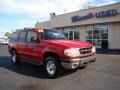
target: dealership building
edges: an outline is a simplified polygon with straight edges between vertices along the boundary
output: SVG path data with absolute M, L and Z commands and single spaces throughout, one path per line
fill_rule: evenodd
M 58 15 L 52 14 L 51 19 L 49 21 L 41 22 L 37 22 L 35 25 L 36 28 L 55 28 L 62 31 L 66 36 L 67 37 L 72 40 L 80 40 L 89 42 L 95 45 L 97 49 L 98 48 L 102 48 L 115 49 L 120 49 L 120 3 L 117 3 L 113 4 L 104 6 L 96 7 L 91 8 L 77 11 L 69 13 L 61 14 L 63 15 Z

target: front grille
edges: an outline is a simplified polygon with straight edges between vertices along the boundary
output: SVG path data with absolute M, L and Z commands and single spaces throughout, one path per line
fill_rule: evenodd
M 92 53 L 92 47 L 88 47 L 90 48 L 80 48 L 79 50 L 81 55 L 84 55 Z

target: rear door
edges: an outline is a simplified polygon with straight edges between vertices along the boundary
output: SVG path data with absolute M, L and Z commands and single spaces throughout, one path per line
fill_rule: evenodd
M 20 57 L 25 58 L 26 56 L 26 47 L 27 49 L 26 44 L 26 39 L 27 31 L 25 30 L 23 30 L 19 32 L 18 40 L 17 47 L 17 51 L 20 56 Z

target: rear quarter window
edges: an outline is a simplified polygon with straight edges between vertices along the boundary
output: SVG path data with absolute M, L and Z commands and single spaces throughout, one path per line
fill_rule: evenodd
M 9 39 L 9 42 L 17 42 L 18 35 L 17 32 L 13 32 Z

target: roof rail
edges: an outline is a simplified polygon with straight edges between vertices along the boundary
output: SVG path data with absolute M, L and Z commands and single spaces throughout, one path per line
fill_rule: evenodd
M 20 31 L 24 29 L 16 29 L 16 31 Z
M 27 27 L 23 28 L 26 29 L 31 29 L 33 28 Z

